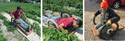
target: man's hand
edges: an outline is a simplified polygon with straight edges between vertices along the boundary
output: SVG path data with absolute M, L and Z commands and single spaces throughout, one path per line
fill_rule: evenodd
M 13 19 L 16 17 L 12 16 Z
M 15 18 L 11 13 L 10 16 L 14 19 Z
M 108 20 L 106 24 L 106 26 L 112 25 L 111 24 L 111 20 Z
M 27 17 L 25 16 L 24 16 L 25 18 Z
M 74 33 L 70 33 L 69 36 L 72 37 L 70 36 Z

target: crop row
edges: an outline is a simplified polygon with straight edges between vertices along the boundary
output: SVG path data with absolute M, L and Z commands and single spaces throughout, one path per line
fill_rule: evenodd
M 28 13 L 28 11 L 26 12 L 24 12 L 26 16 L 27 17 L 28 17 L 34 20 L 39 22 L 40 23 L 41 23 L 41 19 L 37 18 L 38 17 L 36 13 L 36 15 L 34 14 Z M 5 11 L 9 14 L 15 9 L 6 9 Z M 39 15 L 41 15 L 40 13 Z
M 43 28 L 43 32 L 42 32 L 44 36 L 45 34 L 45 38 L 44 41 L 79 41 L 78 37 L 74 34 L 71 35 L 71 37 L 67 34 L 70 32 L 63 30 L 60 32 L 61 31 L 56 31 L 56 29 L 51 29 L 50 27 L 46 28 L 48 27 L 42 27 Z
M 43 3 L 49 4 L 53 4 L 61 6 L 65 6 L 74 7 L 81 9 L 83 8 L 83 0 L 43 0 Z
M 17 29 L 15 27 L 11 25 L 10 21 L 8 21 L 6 17 L 1 14 L 0 15 L 0 20 L 1 18 L 4 22 L 2 23 L 7 26 L 7 30 L 10 31 L 14 32 L 13 31 Z
M 9 40 L 5 37 L 4 36 L 2 33 L 2 30 L 0 28 L 0 41 L 7 41 Z
M 79 17 L 83 18 L 83 10 L 82 9 L 76 10 L 69 10 L 65 8 L 63 8 L 63 6 L 54 5 L 50 4 L 43 4 L 43 10 L 49 10 L 58 12 L 67 11 L 71 14 L 73 14 L 77 16 L 81 16 Z

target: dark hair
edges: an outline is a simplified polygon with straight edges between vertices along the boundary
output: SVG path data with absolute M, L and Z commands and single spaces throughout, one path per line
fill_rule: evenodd
M 76 23 L 80 28 L 82 25 L 82 21 L 80 20 L 75 20 L 78 22 Z
M 19 6 L 17 6 L 17 9 L 21 9 L 21 7 Z

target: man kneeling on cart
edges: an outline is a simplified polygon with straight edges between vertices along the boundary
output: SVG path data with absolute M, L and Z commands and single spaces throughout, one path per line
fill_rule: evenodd
M 24 14 L 22 15 L 26 18 L 25 14 L 22 12 L 24 11 L 22 11 L 20 6 L 17 6 L 17 10 L 13 10 L 15 11 L 11 12 L 10 16 L 14 19 L 14 21 L 22 27 L 26 32 L 30 32 L 33 28 L 35 25 L 31 26 L 26 23 L 20 18 L 20 14 Z M 14 15 L 14 16 L 13 17 L 13 15 Z

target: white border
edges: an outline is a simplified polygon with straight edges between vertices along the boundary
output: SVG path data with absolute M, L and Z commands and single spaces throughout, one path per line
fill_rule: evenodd
M 41 30 L 41 41 L 43 41 L 42 36 L 42 0 L 41 1 L 41 10 L 40 8 L 41 12 L 41 26 L 40 24 Z
M 84 4 L 86 3 L 84 1 L 86 0 L 83 0 L 83 41 L 84 41 L 84 30 L 85 32 L 84 27 L 84 14 L 85 8 L 84 10 L 85 6 Z

